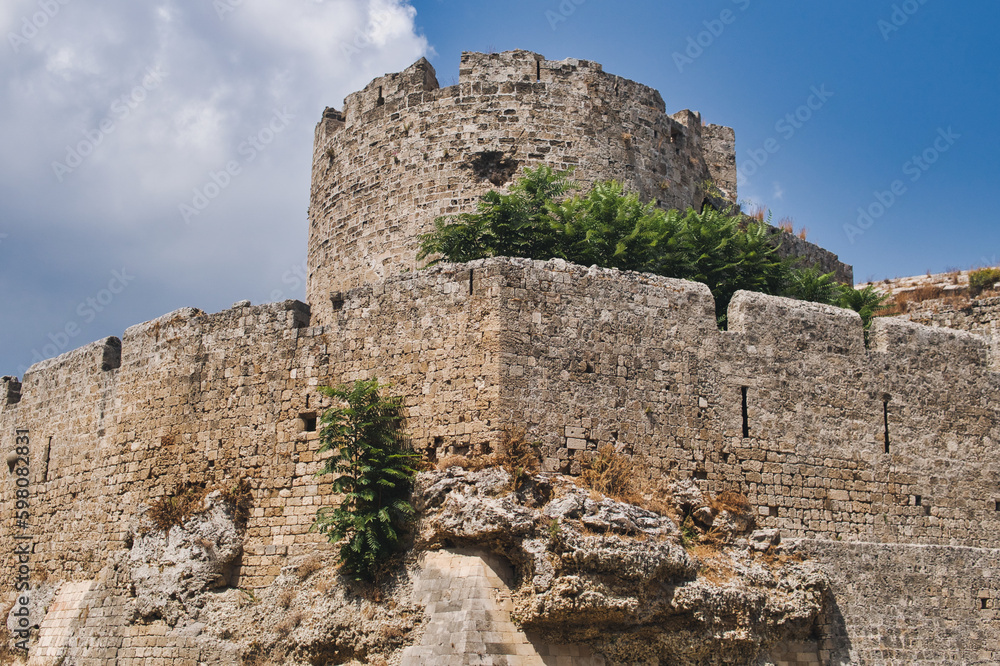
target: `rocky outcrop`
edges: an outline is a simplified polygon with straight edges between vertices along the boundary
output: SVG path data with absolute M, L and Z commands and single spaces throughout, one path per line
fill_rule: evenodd
M 577 487 L 568 478 L 545 476 L 522 481 L 517 490 L 508 474 L 499 468 L 471 471 L 456 468 L 421 474 L 414 500 L 421 515 L 417 540 L 420 548 L 481 547 L 509 560 L 516 572 L 512 593 L 514 618 L 524 630 L 551 643 L 585 643 L 613 664 L 755 664 L 772 644 L 807 634 L 820 613 L 827 581 L 817 567 L 794 554 L 794 544 L 781 545 L 777 531 L 750 532 L 752 523 L 747 514 L 708 501 L 693 483 L 675 485 L 671 510 L 682 521 L 683 531 L 672 518 Z M 723 529 L 711 530 L 717 519 Z
M 160 617 L 171 627 L 183 616 L 192 614 L 192 605 L 201 605 L 201 592 L 226 586 L 233 574 L 232 566 L 242 551 L 242 538 L 235 521 L 232 507 L 223 500 L 219 490 L 205 496 L 203 509 L 179 525 L 172 526 L 167 531 L 134 526 L 130 536 L 132 544 L 128 559 L 128 567 L 135 596 L 136 616 L 146 621 Z

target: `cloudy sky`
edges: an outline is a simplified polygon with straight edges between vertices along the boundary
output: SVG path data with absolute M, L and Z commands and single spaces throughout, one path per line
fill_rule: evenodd
M 994 46 L 1000 11 L 994 0 L 946 3 L 941 0 L 805 2 L 798 0 L 615 1 L 607 0 L 542 0 L 482 3 L 460 0 L 4 0 L 0 8 L 0 138 L 5 148 L 0 154 L 0 374 L 21 374 L 29 364 L 187 305 L 215 312 L 242 298 L 260 302 L 302 297 L 312 133 L 324 107 L 336 105 L 375 76 L 404 68 L 422 55 L 433 61 L 443 86 L 455 81 L 461 51 L 527 48 L 555 59 L 578 57 L 602 62 L 606 70 L 659 88 L 670 111 L 695 108 L 709 121 L 736 127 L 741 175 L 740 198 L 764 203 L 855 266 L 859 280 L 999 263 L 1000 227 L 992 198 L 998 192 L 1000 132 L 996 119 L 1000 58 Z

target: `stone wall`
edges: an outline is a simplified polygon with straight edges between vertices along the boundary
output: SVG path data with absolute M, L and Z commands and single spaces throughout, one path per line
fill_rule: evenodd
M 909 302 L 905 313 L 902 318 L 929 326 L 949 328 L 971 332 L 989 339 L 994 350 L 994 370 L 1000 370 L 1000 308 L 1000 296 L 989 295 L 979 298 L 966 298 L 954 299 L 950 298 L 936 299 L 920 302 Z
M 243 477 L 252 484 L 253 508 L 246 526 L 243 556 L 227 584 L 253 590 L 273 582 L 287 558 L 330 547 L 308 530 L 318 507 L 334 502 L 328 482 L 313 475 L 320 465 L 314 419 L 328 404 L 315 387 L 370 376 L 391 382 L 395 393 L 403 396 L 415 447 L 434 456 L 488 450 L 504 429 L 521 428 L 541 443 L 546 469 L 576 473 L 588 454 L 608 443 L 637 458 L 639 472 L 654 484 L 666 478 L 693 477 L 706 491 L 739 490 L 758 508 L 760 525 L 830 546 L 815 555 L 846 577 L 857 564 L 888 581 L 879 600 L 844 579 L 833 590 L 847 634 L 826 629 L 829 655 L 848 648 L 865 657 L 856 663 L 891 663 L 879 646 L 904 634 L 918 637 L 895 647 L 893 660 L 948 664 L 957 649 L 969 663 L 995 649 L 987 632 L 963 626 L 940 598 L 949 595 L 967 610 L 979 603 L 984 570 L 970 561 L 914 593 L 911 580 L 893 578 L 904 564 L 919 573 L 925 552 L 956 561 L 972 549 L 990 561 L 996 558 L 1000 468 L 994 453 L 1000 434 L 996 397 L 1000 378 L 989 370 L 987 341 L 971 334 L 885 319 L 875 322 L 870 351 L 864 345 L 859 317 L 842 309 L 741 292 L 730 306 L 730 331 L 716 330 L 712 297 L 705 285 L 647 275 L 529 260 L 491 259 L 395 276 L 345 293 L 325 326 L 314 326 L 307 306 L 297 302 L 237 307 L 211 316 L 189 308 L 128 329 L 119 341 L 113 337 L 32 367 L 21 382 L 7 378 L 0 413 L 0 447 L 10 452 L 17 429 L 30 433 L 32 580 L 91 581 L 130 543 L 130 530 L 146 507 L 186 486 L 224 487 Z M 11 554 L 17 529 L 12 511 L 5 509 L 0 549 Z M 14 475 L 0 486 L 1 506 L 14 508 Z M 869 615 L 882 602 L 908 606 L 906 614 Z M 14 580 L 16 562 L 8 555 L 0 563 L 2 579 Z M 940 642 L 931 629 L 946 621 L 956 639 Z M 871 543 L 892 557 L 861 557 Z
M 846 285 L 853 286 L 854 282 L 853 267 L 840 261 L 838 255 L 805 240 L 792 233 L 774 228 L 774 237 L 779 247 L 778 255 L 783 258 L 798 258 L 800 266 L 807 267 L 817 266 L 825 273 L 833 272 L 835 280 Z

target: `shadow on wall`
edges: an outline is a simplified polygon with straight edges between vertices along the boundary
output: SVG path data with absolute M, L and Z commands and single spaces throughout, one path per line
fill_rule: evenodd
M 828 651 L 830 655 L 828 663 L 832 666 L 846 666 L 853 663 L 851 658 L 852 644 L 847 630 L 846 623 L 833 592 L 828 590 L 826 601 L 824 605 L 826 610 L 826 625 L 822 628 L 823 632 L 821 645 L 823 649 Z

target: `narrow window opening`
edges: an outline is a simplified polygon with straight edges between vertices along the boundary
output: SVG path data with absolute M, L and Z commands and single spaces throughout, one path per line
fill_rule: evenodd
M 381 85 L 379 88 L 378 97 L 376 102 L 376 106 L 380 106 L 384 105 L 385 101 L 384 97 L 383 96 L 383 88 Z
M 540 61 L 536 61 L 536 81 L 540 81 L 541 79 L 541 72 Z
M 469 289 L 469 296 L 473 295 L 474 289 L 474 269 L 470 269 L 469 274 L 469 283 L 468 285 Z
M 345 303 L 345 299 L 343 293 L 339 292 L 333 292 L 330 296 L 331 303 L 334 311 L 338 311 L 343 309 Z
M 310 399 L 311 396 L 307 394 L 305 401 L 305 406 L 308 410 L 309 407 Z
M 728 452 L 724 452 L 722 455 L 722 459 L 723 463 L 728 463 L 730 459 L 731 455 L 732 454 Z
M 995 500 L 994 503 L 994 507 L 995 511 L 1000 512 L 1000 500 Z
M 47 483 L 48 479 L 49 463 L 51 445 L 52 441 L 52 437 L 49 437 L 46 443 L 43 455 L 43 472 L 42 481 Z
M 300 423 L 300 429 L 305 432 L 315 432 L 317 428 L 317 415 L 314 413 L 304 413 L 299 415 Z
M 884 431 L 884 450 L 886 454 L 890 453 L 890 436 L 889 431 L 888 408 L 889 400 L 884 398 L 883 403 Z
M 988 609 L 988 598 L 980 598 L 980 607 L 983 611 L 984 610 Z
M 748 402 L 748 387 L 741 387 L 742 401 L 742 430 L 743 438 L 749 438 Z
M 922 496 L 918 495 L 914 495 L 916 496 L 913 496 L 913 505 L 916 506 L 921 506 L 922 504 Z
M 770 506 L 769 508 L 768 506 L 769 516 L 772 517 L 777 517 L 778 515 L 778 507 L 776 506 Z

